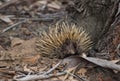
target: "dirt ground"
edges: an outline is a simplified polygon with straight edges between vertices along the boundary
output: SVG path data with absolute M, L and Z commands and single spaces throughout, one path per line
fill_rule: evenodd
M 51 70 L 49 69 L 56 67 L 53 71 L 50 72 L 46 75 L 42 76 L 42 79 L 29 79 L 27 80 L 36 81 L 120 81 L 120 69 L 119 71 L 109 68 L 102 67 L 88 61 L 82 58 L 76 56 L 65 58 L 59 66 L 55 66 L 62 60 L 56 58 L 52 59 L 45 57 L 41 56 L 40 52 L 37 51 L 36 44 L 37 39 L 38 39 L 41 32 L 48 29 L 50 26 L 55 24 L 56 22 L 61 20 L 65 18 L 67 14 L 65 10 L 66 6 L 66 2 L 61 4 L 62 0 L 61 1 L 57 0 L 22 0 L 24 1 L 18 0 L 12 0 L 6 1 L 8 0 L 2 1 L 4 2 L 0 1 L 0 81 L 25 81 L 24 77 L 31 75 L 40 75 L 44 74 L 49 71 Z M 110 61 L 117 62 L 119 66 L 120 58 L 120 53 L 119 55 L 120 47 L 120 23 L 117 23 L 114 28 L 110 29 L 105 37 L 104 37 L 96 44 L 95 48 L 97 49 L 96 52 L 92 51 L 89 53 L 93 53 L 92 57 L 104 59 L 106 59 Z M 80 67 L 75 68 L 78 63 Z

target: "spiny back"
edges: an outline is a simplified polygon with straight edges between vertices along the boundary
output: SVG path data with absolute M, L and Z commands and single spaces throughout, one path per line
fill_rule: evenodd
M 51 28 L 49 28 L 49 30 L 47 32 L 45 31 L 41 33 L 41 37 L 38 39 L 36 44 L 37 46 L 37 50 L 39 51 L 41 55 L 46 56 L 52 58 L 62 58 L 72 55 L 81 54 L 83 52 L 87 52 L 92 46 L 92 42 L 89 35 L 81 28 L 75 27 L 77 26 L 73 24 L 71 25 L 67 24 L 69 23 L 61 23 L 63 24 L 58 25 L 60 24 L 56 24 L 55 27 Z

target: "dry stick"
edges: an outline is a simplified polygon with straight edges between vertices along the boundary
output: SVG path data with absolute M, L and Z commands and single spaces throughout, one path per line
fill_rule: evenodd
M 24 19 L 28 19 L 34 21 L 49 21 L 55 19 L 59 19 L 65 17 L 66 13 L 67 12 L 62 12 L 64 11 L 56 13 L 50 14 L 39 14 L 39 17 L 35 18 L 34 17 L 32 18 L 16 18 L 10 17 L 10 19 L 19 20 Z
M 78 80 L 83 81 L 90 81 L 84 78 L 71 73 L 67 72 L 68 74 L 72 76 L 77 78 Z
M 3 29 L 2 33 L 6 32 L 7 31 L 16 26 L 27 21 L 27 19 L 26 19 L 22 21 L 21 21 L 10 26 L 4 29 Z
M 62 62 L 61 60 L 58 64 L 57 64 L 52 68 L 45 73 L 41 74 L 29 75 L 23 76 L 25 77 L 19 78 L 20 76 L 16 77 L 18 76 L 14 77 L 15 80 L 23 81 L 24 80 L 32 80 L 45 79 L 53 77 L 63 75 L 67 73 L 65 72 L 57 73 L 56 75 L 52 74 L 49 74 L 58 67 Z M 19 79 L 17 79 L 18 77 Z
M 45 74 L 49 74 L 50 73 L 58 67 L 62 62 L 61 60 L 58 64 L 57 64 L 52 68 L 45 73 Z
M 86 80 L 81 77 L 79 77 L 73 74 L 66 71 L 61 72 L 56 74 L 49 74 L 58 67 L 62 62 L 61 60 L 59 63 L 55 65 L 55 66 L 45 73 L 41 74 L 28 75 L 24 76 L 22 75 L 16 76 L 15 75 L 14 80 L 22 81 L 35 80 L 47 79 L 52 77 L 64 75 L 68 73 L 69 74 L 72 76 L 73 76 L 80 79 L 81 80 L 86 81 L 88 80 Z
M 18 77 L 16 76 L 15 75 L 14 80 L 21 81 L 36 80 L 47 79 L 52 77 L 59 76 L 66 74 L 66 72 L 59 72 L 61 73 L 54 74 L 50 74 L 46 75 L 42 74 L 38 75 L 37 74 L 31 75 L 27 75 L 23 77 L 19 76 Z M 20 77 L 20 78 L 19 79 L 19 77 Z
M 32 3 L 34 0 L 11 0 L 7 2 L 0 6 L 0 9 L 6 8 L 12 5 L 13 6 L 14 4 L 14 6 L 21 3 L 28 2 L 28 1 Z
M 88 61 L 93 63 L 102 67 L 111 69 L 115 70 L 120 71 L 120 65 L 118 65 L 110 61 L 105 60 L 97 58 L 89 57 L 87 57 L 83 55 L 82 58 L 83 58 Z
M 10 5 L 11 5 L 17 2 L 18 1 L 20 0 L 11 0 L 7 2 L 0 6 L 0 9 L 7 7 Z
M 80 81 L 87 81 L 89 80 L 82 78 L 84 77 L 78 76 L 74 73 L 76 72 L 71 72 L 73 71 L 81 64 L 78 64 L 78 65 L 74 67 L 64 71 L 64 73 L 65 71 L 67 75 L 64 77 L 63 81 L 65 81 L 68 77 L 68 75 L 70 75 L 74 77 Z

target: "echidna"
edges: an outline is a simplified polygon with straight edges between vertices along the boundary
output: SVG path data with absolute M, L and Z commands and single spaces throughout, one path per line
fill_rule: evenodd
M 92 42 L 89 35 L 81 28 L 79 28 L 74 24 L 70 25 L 67 23 L 63 23 L 60 25 L 56 24 L 54 28 L 48 28 L 50 29 L 46 32 L 47 31 L 42 32 L 41 37 L 37 40 L 36 47 L 37 45 L 37 50 L 39 51 L 42 56 L 46 56 L 52 58 L 64 58 L 68 56 L 73 55 L 81 54 L 83 52 L 87 52 L 92 46 Z

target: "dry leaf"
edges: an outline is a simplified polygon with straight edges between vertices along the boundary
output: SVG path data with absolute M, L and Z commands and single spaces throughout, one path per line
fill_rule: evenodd
M 47 0 L 41 0 L 43 1 L 38 1 L 35 3 L 43 4 L 45 4 L 43 5 L 47 4 Z
M 57 10 L 61 9 L 60 5 L 59 5 L 54 2 L 50 3 L 46 6 L 56 9 L 59 9 Z
M 42 6 L 47 4 L 47 1 L 45 0 L 41 0 L 43 1 L 38 1 L 31 5 L 30 8 L 31 10 L 33 7 L 37 7 Z
M 81 68 L 77 73 L 81 76 L 85 77 L 85 73 L 87 72 L 87 69 L 83 68 Z
M 40 55 L 33 55 L 35 56 L 30 56 L 22 58 L 22 61 L 27 63 L 34 64 L 37 62 L 40 57 Z
M 14 47 L 23 43 L 25 41 L 19 38 L 13 38 L 11 42 L 11 47 Z
M 10 25 L 14 24 L 13 23 L 13 22 L 8 16 L 0 15 L 0 19 L 5 22 L 9 24 Z
M 24 67 L 24 71 L 31 72 L 33 71 L 31 70 L 27 67 L 27 66 L 26 64 Z

